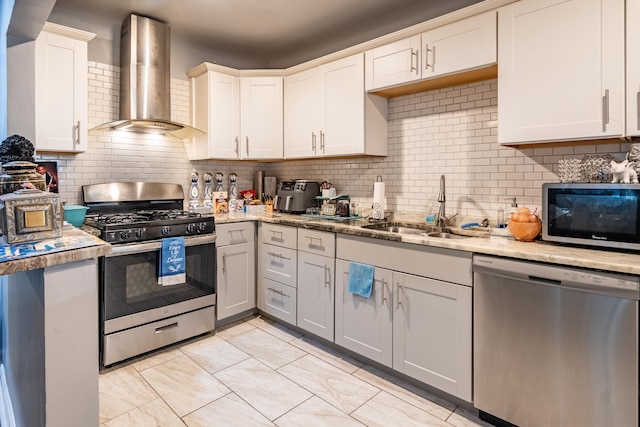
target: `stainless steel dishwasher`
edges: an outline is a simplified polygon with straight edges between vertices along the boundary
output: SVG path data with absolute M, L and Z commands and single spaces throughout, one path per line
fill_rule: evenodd
M 569 427 L 638 426 L 639 387 L 638 356 L 638 303 L 640 296 L 638 277 L 487 256 L 474 256 L 474 404 L 481 412 L 523 427 L 565 426 Z

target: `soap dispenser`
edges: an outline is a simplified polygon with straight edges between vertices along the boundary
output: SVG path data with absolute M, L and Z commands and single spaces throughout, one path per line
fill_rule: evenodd
M 517 199 L 514 195 L 514 197 L 510 197 L 504 200 L 512 201 L 511 202 L 511 207 L 510 207 L 508 212 L 509 212 L 508 220 L 510 220 L 513 214 L 517 214 L 518 212 L 518 208 Z

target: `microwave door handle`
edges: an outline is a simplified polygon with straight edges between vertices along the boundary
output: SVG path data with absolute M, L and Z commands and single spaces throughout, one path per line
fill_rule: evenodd
M 278 203 L 279 195 L 276 195 L 274 199 L 274 205 L 275 209 L 279 210 Z
M 290 202 L 293 198 L 293 196 L 292 195 L 288 195 L 286 199 L 285 208 L 284 210 L 287 211 L 291 210 L 290 209 Z

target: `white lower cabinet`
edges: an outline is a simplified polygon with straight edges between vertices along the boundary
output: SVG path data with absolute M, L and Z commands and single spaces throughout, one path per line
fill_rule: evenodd
M 375 268 L 371 297 L 367 298 L 348 292 L 349 274 L 349 262 L 337 258 L 335 282 L 336 286 L 335 323 L 335 343 L 377 362 L 392 368 L 392 311 L 393 307 L 392 288 L 392 271 L 382 268 Z
M 297 303 L 297 292 L 296 288 L 282 284 L 272 280 L 262 277 L 262 294 L 263 304 L 261 308 L 263 311 L 281 320 L 293 325 L 296 325 Z
M 472 288 L 403 273 L 393 272 L 393 278 L 396 301 L 393 316 L 393 369 L 467 401 L 471 401 L 472 331 Z
M 334 301 L 335 297 L 334 284 L 335 259 L 336 258 L 298 251 L 298 273 L 297 294 L 298 298 L 297 317 L 297 326 L 327 340 L 333 341 L 334 333 Z
M 218 237 L 217 256 L 217 299 L 216 308 L 218 321 L 252 309 L 256 307 L 255 264 L 255 228 L 253 223 L 242 223 L 238 224 L 221 224 L 217 226 L 216 233 Z

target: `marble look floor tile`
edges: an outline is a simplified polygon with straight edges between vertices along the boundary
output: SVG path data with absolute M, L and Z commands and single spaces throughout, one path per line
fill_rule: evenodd
M 217 333 L 224 333 L 225 336 L 236 336 L 242 334 L 251 330 L 255 329 L 256 327 L 250 323 L 243 320 L 239 320 L 220 327 Z
M 361 423 L 316 396 L 314 396 L 276 420 L 275 424 L 280 427 L 297 427 L 301 426 L 310 427 L 332 427 L 336 426 L 345 427 L 364 427 Z
M 240 397 L 269 419 L 274 420 L 311 397 L 311 393 L 256 359 L 251 358 L 216 373 L 215 376 Z
M 146 357 L 138 361 L 133 362 L 133 366 L 139 371 L 145 370 L 154 366 L 176 358 L 184 355 L 179 349 L 174 348 L 167 351 L 163 351 Z
M 489 423 L 483 421 L 478 417 L 477 413 L 468 410 L 460 407 L 458 407 L 451 415 L 447 420 L 448 423 L 456 427 L 493 427 L 493 425 Z
M 305 352 L 287 343 L 260 329 L 257 328 L 240 335 L 229 338 L 227 341 L 274 369 L 278 368 L 297 359 L 307 354 Z
M 409 427 L 413 426 L 420 427 L 452 427 L 444 421 L 386 392 L 382 391 L 351 414 L 353 417 L 369 427 L 378 427 L 398 426 Z
M 184 427 L 185 425 L 180 419 L 162 400 L 158 398 L 152 401 L 115 418 L 103 424 L 104 427 Z
M 379 389 L 311 355 L 308 355 L 281 368 L 278 371 L 317 396 L 348 414 L 357 408 L 380 391 Z
M 192 427 L 229 426 L 274 426 L 274 424 L 235 394 L 231 393 L 184 417 L 183 420 L 187 426 Z
M 217 336 L 213 336 L 196 342 L 188 344 L 180 348 L 183 353 L 209 372 L 213 373 L 237 363 L 250 357 L 249 355 L 228 342 Z
M 217 399 L 231 391 L 187 356 L 177 358 L 143 371 L 140 373 L 174 411 L 181 417 Z
M 308 337 L 303 337 L 290 342 L 293 345 L 342 370 L 349 373 L 353 373 L 363 366 L 365 364 L 338 351 L 323 345 Z
M 99 375 L 99 408 L 100 422 L 105 422 L 153 400 L 158 398 L 158 394 L 153 389 L 136 370 L 133 366 L 125 366 L 115 370 L 105 373 Z
M 247 321 L 249 323 L 265 331 L 286 342 L 289 342 L 298 338 L 303 335 L 285 326 L 270 319 L 260 316 L 258 316 Z
M 456 408 L 456 405 L 407 382 L 382 371 L 367 365 L 353 374 L 355 376 L 391 394 L 443 420 L 447 420 L 448 418 Z

